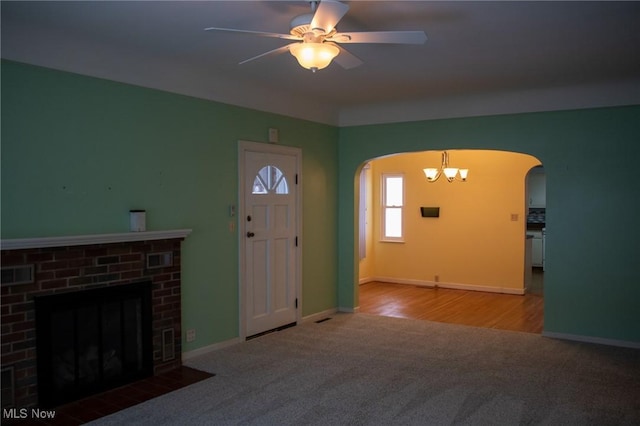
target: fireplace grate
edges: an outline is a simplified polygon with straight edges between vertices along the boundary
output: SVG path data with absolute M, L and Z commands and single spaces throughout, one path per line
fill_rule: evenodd
M 45 407 L 52 407 L 152 375 L 151 310 L 151 282 L 143 282 L 39 297 L 35 298 L 36 316 L 36 330 L 39 403 Z

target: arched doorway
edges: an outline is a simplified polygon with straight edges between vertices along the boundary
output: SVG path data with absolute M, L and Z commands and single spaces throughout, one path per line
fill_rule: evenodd
M 517 303 L 507 302 L 505 295 L 525 295 L 528 285 L 526 268 L 530 268 L 526 258 L 531 254 L 526 248 L 528 209 L 526 176 L 533 167 L 540 165 L 540 161 L 533 156 L 513 152 L 486 150 L 448 150 L 449 166 L 470 169 L 467 182 L 449 182 L 443 177 L 435 182 L 428 182 L 422 170 L 426 167 L 440 167 L 442 151 L 430 151 L 398 154 L 370 160 L 362 170 L 360 178 L 359 221 L 360 236 L 356 249 L 359 254 L 358 281 L 361 286 L 373 282 L 406 285 L 400 289 L 413 303 L 416 296 L 408 296 L 408 287 L 443 290 L 437 295 L 443 298 L 445 292 L 453 290 L 450 300 L 460 299 L 461 292 L 475 292 L 466 298 L 474 304 L 465 309 L 478 311 L 493 303 L 488 315 L 505 316 L 507 310 L 514 310 L 513 314 L 525 314 L 532 309 L 529 302 L 518 307 L 521 297 Z M 385 239 L 385 180 L 390 176 L 400 176 L 403 184 L 401 238 Z M 398 306 L 400 299 L 393 299 L 387 294 L 388 304 L 395 304 L 398 312 L 407 310 Z M 498 323 L 484 319 L 477 323 L 494 326 Z M 542 312 L 539 313 L 540 326 L 531 328 L 541 333 Z M 424 208 L 439 213 L 423 215 Z M 537 300 L 536 306 L 542 310 L 542 300 Z M 388 314 L 393 309 L 385 309 Z

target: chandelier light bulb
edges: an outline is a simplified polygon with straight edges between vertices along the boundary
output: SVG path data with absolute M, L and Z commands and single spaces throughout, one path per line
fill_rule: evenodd
M 458 172 L 458 169 L 456 168 L 445 168 L 444 167 L 443 172 L 448 181 L 451 182 L 454 180 Z
M 423 170 L 425 174 L 427 179 L 430 181 L 434 181 L 437 179 L 438 171 L 437 169 L 433 168 L 425 168 Z
M 423 169 L 428 182 L 435 182 L 443 173 L 448 182 L 452 182 L 456 179 L 459 173 L 459 180 L 466 182 L 467 177 L 469 169 L 461 169 L 448 166 L 448 154 L 445 150 L 442 153 L 442 163 L 440 169 L 432 168 L 427 168 Z

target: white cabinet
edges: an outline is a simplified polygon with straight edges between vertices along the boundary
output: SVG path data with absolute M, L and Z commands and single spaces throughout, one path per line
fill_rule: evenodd
M 542 238 L 533 238 L 532 243 L 532 266 L 541 267 L 543 266 L 543 245 Z
M 524 286 L 526 292 L 530 289 L 532 282 L 532 244 L 533 238 L 525 238 L 525 261 L 524 282 Z
M 532 231 L 527 231 L 527 234 L 533 235 L 531 251 L 531 262 L 532 266 L 537 267 L 543 267 L 543 246 L 542 231 Z
M 535 167 L 529 174 L 527 178 L 527 186 L 528 206 L 535 208 L 546 208 L 546 176 L 543 169 Z

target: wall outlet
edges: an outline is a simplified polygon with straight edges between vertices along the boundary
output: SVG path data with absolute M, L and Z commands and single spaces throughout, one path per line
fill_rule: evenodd
M 196 337 L 196 333 L 195 329 L 190 329 L 186 331 L 186 340 L 187 342 L 191 342 L 195 341 Z
M 434 278 L 434 280 L 437 284 L 439 281 L 439 275 L 435 275 Z

